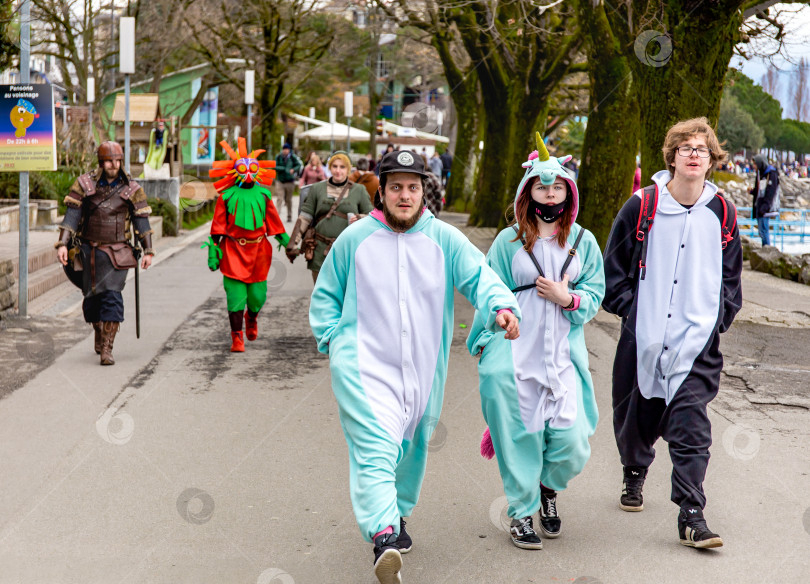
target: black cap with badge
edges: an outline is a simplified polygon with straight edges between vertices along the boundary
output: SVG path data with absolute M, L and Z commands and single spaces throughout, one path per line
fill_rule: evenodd
M 387 173 L 398 172 L 412 173 L 424 177 L 426 176 L 424 162 L 421 156 L 411 151 L 392 151 L 384 155 L 380 163 L 380 176 Z

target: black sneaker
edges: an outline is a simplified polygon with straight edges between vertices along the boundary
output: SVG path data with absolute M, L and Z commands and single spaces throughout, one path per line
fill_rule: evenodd
M 397 541 L 397 545 L 399 549 L 402 554 L 407 553 L 411 551 L 412 545 L 412 539 L 407 533 L 405 529 L 406 524 L 405 520 L 401 518 L 400 521 L 400 532 Z
M 380 584 L 401 584 L 401 579 L 400 572 L 402 565 L 402 560 L 399 547 L 397 545 L 397 535 L 392 533 L 378 536 L 374 541 L 375 546 L 374 549 L 375 560 L 374 565 L 374 573 Z
M 546 537 L 551 538 L 556 538 L 560 536 L 561 532 L 561 520 L 558 515 L 556 507 L 556 502 L 557 492 L 551 489 L 547 489 L 541 485 L 541 495 L 540 522 L 541 530 Z
M 704 518 L 702 510 L 698 507 L 682 507 L 678 517 L 678 528 L 681 544 L 690 547 L 705 549 L 710 548 L 723 547 L 723 542 L 720 536 L 710 531 Z
M 620 501 L 620 509 L 630 512 L 638 512 L 643 510 L 643 500 L 642 491 L 648 468 L 642 467 L 638 467 L 624 466 L 624 472 L 623 489 Z
M 538 550 L 542 549 L 542 542 L 534 530 L 531 515 L 520 519 L 513 519 L 511 523 L 511 538 L 514 545 L 522 549 L 527 549 Z

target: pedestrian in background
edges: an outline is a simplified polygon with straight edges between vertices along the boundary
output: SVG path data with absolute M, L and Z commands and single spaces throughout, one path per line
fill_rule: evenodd
M 276 157 L 276 179 L 275 184 L 277 192 L 273 193 L 278 197 L 279 202 L 283 201 L 286 208 L 288 222 L 292 220 L 292 200 L 296 186 L 295 182 L 298 175 L 303 169 L 303 164 L 299 157 L 293 153 L 291 144 L 285 143 L 282 148 L 282 152 Z
M 308 268 L 312 273 L 313 282 L 317 282 L 318 274 L 337 237 L 353 222 L 367 215 L 372 209 L 367 192 L 363 186 L 348 181 L 348 173 L 352 165 L 347 154 L 343 151 L 334 153 L 330 158 L 328 165 L 332 175 L 329 179 L 311 185 L 309 194 L 303 204 L 288 244 L 286 254 L 291 263 L 299 254 L 304 253 Z M 314 238 L 303 239 L 311 225 L 314 230 Z
M 137 266 L 138 261 L 129 242 L 131 225 L 143 251 L 141 269 L 149 269 L 155 252 L 152 247 L 152 231 L 148 218 L 151 212 L 144 190 L 121 168 L 125 152 L 117 142 L 108 141 L 101 144 L 97 150 L 98 169 L 77 177 L 64 200 L 67 209 L 56 246 L 58 260 L 65 268 L 71 281 L 82 289 L 84 298 L 82 308 L 85 321 L 92 325 L 95 333 L 94 350 L 100 356 L 100 365 L 115 365 L 112 353 L 115 337 L 124 319 L 124 305 L 122 293 L 129 269 Z
M 372 172 L 370 172 L 368 166 L 369 162 L 367 158 L 363 157 L 357 160 L 356 170 L 348 177 L 350 181 L 363 186 L 366 190 L 369 196 L 369 200 L 372 205 L 374 204 L 374 198 L 379 186 L 379 178 Z
M 321 160 L 317 153 L 313 151 L 307 160 L 307 163 L 300 175 L 299 187 L 302 187 L 326 180 L 326 175 Z
M 769 220 L 779 216 L 778 207 L 778 200 L 779 178 L 777 169 L 768 163 L 767 158 L 762 154 L 757 154 L 753 159 L 755 169 L 754 186 L 749 192 L 753 197 L 753 212 L 757 222 L 758 232 L 763 246 L 770 245 L 769 232 Z
M 425 206 L 437 217 L 442 210 L 444 202 L 442 185 L 439 177 L 429 171 L 425 171 L 425 178 L 423 184 Z
M 429 160 L 428 163 L 431 172 L 441 180 L 443 168 L 443 164 L 440 156 L 438 152 L 434 150 L 433 154 Z
M 442 183 L 445 189 L 450 176 L 453 158 L 449 150 L 446 150 L 440 157 L 443 166 L 442 173 Z

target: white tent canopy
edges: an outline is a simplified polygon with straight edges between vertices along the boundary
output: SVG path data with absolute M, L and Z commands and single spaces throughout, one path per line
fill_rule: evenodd
M 386 132 L 394 136 L 405 136 L 407 135 L 414 136 L 421 139 L 430 140 L 441 143 L 449 143 L 449 138 L 441 135 L 431 133 L 408 127 L 401 126 L 385 120 L 384 124 L 384 128 Z M 386 138 L 379 138 L 382 142 L 386 141 Z
M 351 128 L 345 124 L 336 123 L 332 124 L 327 123 L 326 125 L 316 127 L 309 130 L 298 135 L 300 139 L 327 140 L 346 140 L 348 133 L 352 140 L 361 141 L 366 141 L 370 140 L 370 133 L 353 127 Z

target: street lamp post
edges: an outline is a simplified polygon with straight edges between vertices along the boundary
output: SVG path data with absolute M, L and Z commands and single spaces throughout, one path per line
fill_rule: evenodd
M 86 100 L 88 107 L 88 132 L 90 140 L 94 143 L 93 128 L 93 106 L 95 99 L 95 78 L 90 76 L 87 80 Z
M 124 153 L 125 173 L 130 174 L 130 75 L 135 73 L 135 17 L 120 17 L 119 40 L 119 72 L 125 75 L 125 142 Z
M 334 127 L 336 120 L 336 107 L 329 107 L 329 121 L 330 123 L 331 135 L 330 152 L 334 152 L 335 148 L 334 139 Z
M 19 177 L 19 247 L 18 270 L 18 316 L 27 317 L 28 293 L 28 255 L 29 233 L 29 172 L 20 172 Z M 30 84 L 30 0 L 23 0 L 20 9 L 20 81 L 22 85 Z
M 252 150 L 252 105 L 254 104 L 255 84 L 255 70 L 245 70 L 245 92 L 244 101 L 247 107 L 247 148 L 250 153 Z
M 351 127 L 351 119 L 353 115 L 353 92 L 347 90 L 344 94 L 344 104 L 345 116 L 347 119 L 347 153 L 351 154 L 351 139 L 350 135 Z
M 315 107 L 310 107 L 308 113 L 308 117 L 314 119 L 316 114 L 316 112 Z M 305 122 L 305 131 L 309 131 L 308 123 L 309 122 Z

